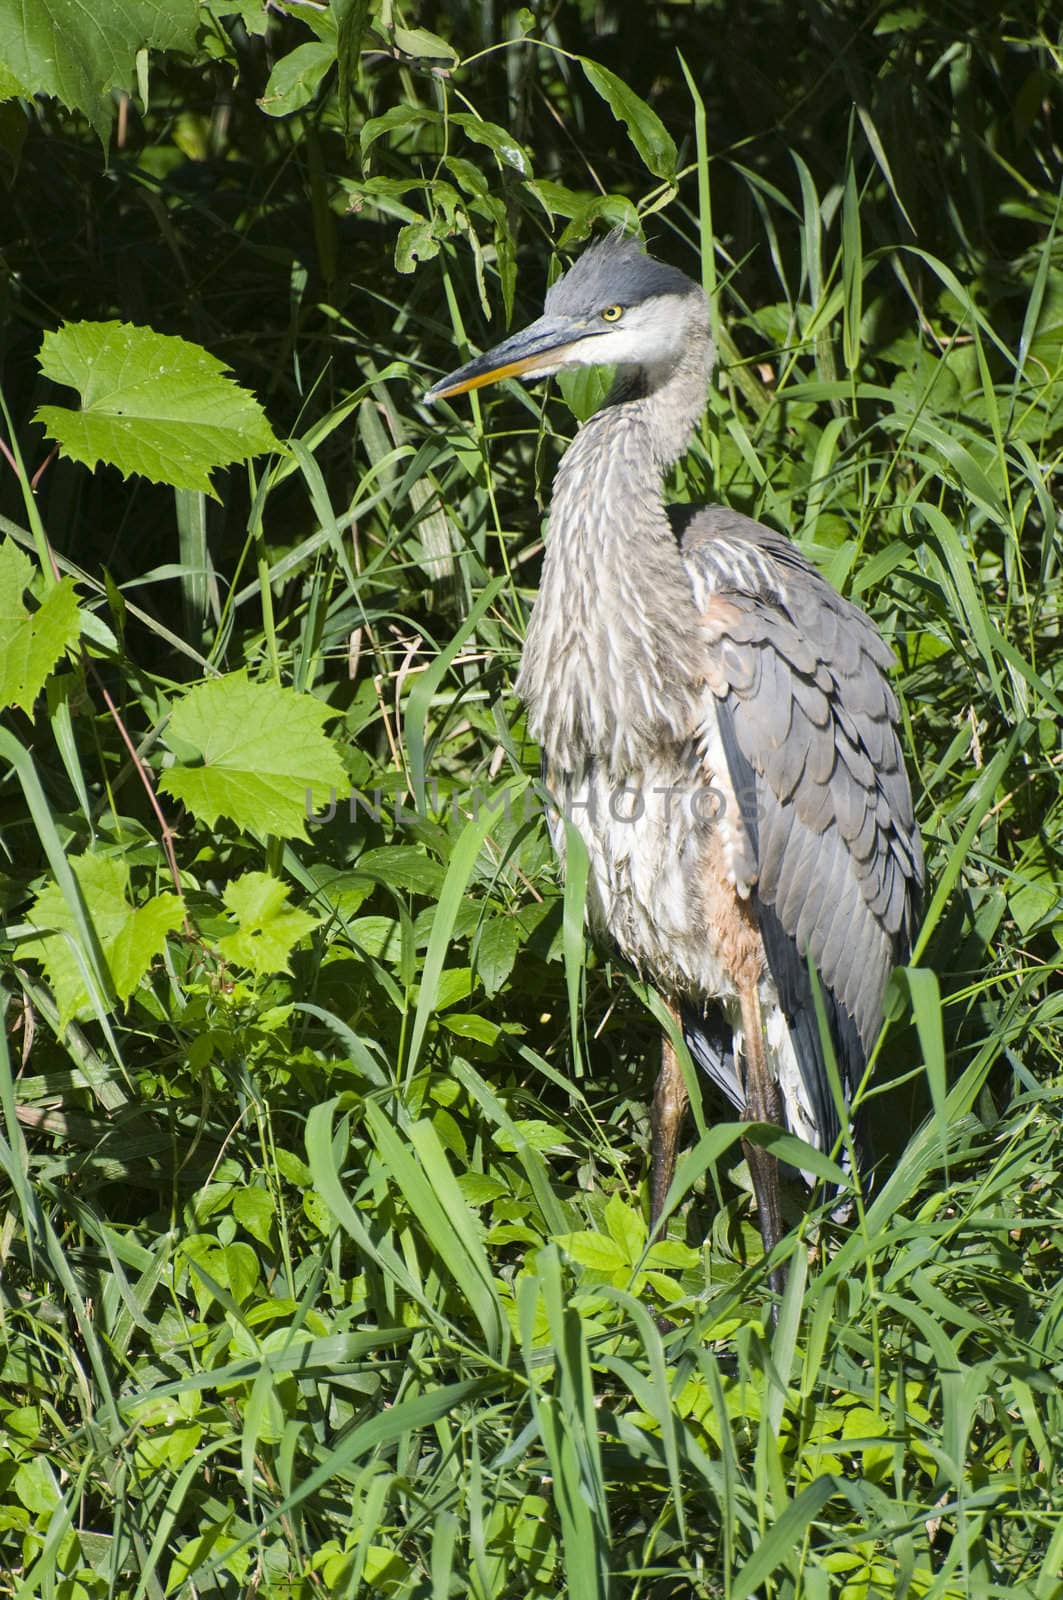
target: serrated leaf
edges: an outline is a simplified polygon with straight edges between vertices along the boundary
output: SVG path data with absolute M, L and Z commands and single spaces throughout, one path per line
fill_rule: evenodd
M 671 180 L 676 172 L 677 154 L 674 142 L 656 113 L 617 76 L 596 62 L 581 57 L 581 66 L 590 85 L 607 103 L 616 118 L 626 126 L 630 139 L 647 169 L 656 176 Z
M 627 1272 L 630 1268 L 630 1262 L 623 1249 L 612 1238 L 588 1231 L 558 1236 L 555 1242 L 578 1263 L 595 1271 L 610 1274 Z
M 180 338 L 119 322 L 71 322 L 43 339 L 39 360 L 43 374 L 80 392 L 81 410 L 52 405 L 41 406 L 34 416 L 69 456 L 93 469 L 100 460 L 117 467 L 124 475 L 136 474 L 177 487 L 214 494 L 209 475 L 216 468 L 279 447 L 260 404 L 226 374 L 225 364 L 198 346 Z
M 355 946 L 368 955 L 391 961 L 397 961 L 401 950 L 401 926 L 398 919 L 379 915 L 368 915 L 352 921 L 349 928 L 350 936 Z
M 16 705 L 28 713 L 51 671 L 62 654 L 76 643 L 79 634 L 80 620 L 72 579 L 64 579 L 48 591 L 40 607 L 31 614 L 21 598 L 34 577 L 36 569 L 30 560 L 12 541 L 6 540 L 0 547 L 0 705 Z
M 354 870 L 368 874 L 376 881 L 391 887 L 426 894 L 438 894 L 443 881 L 443 868 L 415 846 L 391 845 L 368 850 L 357 859 Z
M 521 927 L 514 921 L 504 916 L 494 916 L 484 924 L 475 948 L 475 960 L 477 972 L 488 996 L 493 996 L 507 979 L 514 965 L 520 945 Z
M 322 727 L 335 714 L 312 697 L 288 688 L 251 682 L 244 671 L 194 687 L 174 706 L 166 736 L 201 753 L 202 765 L 177 764 L 162 774 L 159 787 L 184 803 L 199 820 L 212 827 L 219 815 L 227 816 L 236 826 L 259 834 L 306 839 L 307 792 L 349 794 L 349 785 L 341 759 Z
M 0 7 L 0 57 L 7 76 L 19 85 L 17 91 L 29 99 L 37 94 L 54 96 L 70 109 L 85 111 L 101 139 L 106 140 L 116 108 L 112 89 L 135 89 L 137 54 L 143 50 L 174 50 L 193 54 L 200 20 L 196 0 L 109 0 L 103 5 L 85 5 L 82 0 L 6 0 Z
M 513 1126 L 524 1142 L 533 1149 L 541 1151 L 560 1150 L 566 1148 L 564 1135 L 558 1128 L 542 1119 L 517 1119 Z M 494 1130 L 494 1141 L 500 1150 L 511 1153 L 518 1148 L 517 1142 L 506 1127 L 499 1127 Z
M 119 859 L 89 853 L 69 859 L 96 932 L 116 997 L 125 1001 L 163 949 L 167 935 L 180 928 L 184 911 L 178 896 L 164 892 L 137 908 L 128 899 L 129 868 Z M 26 920 L 47 932 L 20 944 L 20 954 L 37 959 L 43 966 L 56 998 L 61 1025 L 72 1019 L 94 1016 L 77 951 L 77 921 L 58 884 L 50 883 L 33 901 Z
M 247 967 L 259 976 L 289 970 L 289 956 L 295 944 L 320 923 L 320 917 L 287 907 L 289 887 L 266 872 L 250 872 L 229 884 L 223 892 L 223 901 L 238 925 L 238 932 L 225 935 L 218 940 L 218 947 L 225 959 Z
M 614 1194 L 606 1204 L 604 1218 L 610 1236 L 624 1253 L 627 1261 L 633 1265 L 638 1259 L 646 1242 L 647 1232 L 646 1225 L 641 1215 L 624 1203 L 620 1196 Z
M 470 1206 L 478 1206 L 490 1203 L 509 1193 L 506 1185 L 487 1175 L 473 1171 L 466 1171 L 459 1175 L 457 1181 L 463 1197 Z

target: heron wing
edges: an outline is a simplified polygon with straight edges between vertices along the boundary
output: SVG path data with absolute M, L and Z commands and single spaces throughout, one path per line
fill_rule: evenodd
M 838 594 L 786 538 L 734 511 L 713 507 L 672 507 L 670 513 L 710 644 L 708 686 L 729 772 L 755 862 L 754 897 L 768 964 L 789 1026 L 801 1074 L 823 1144 L 833 1143 L 838 1121 L 826 1071 L 808 968 L 810 957 L 821 981 L 833 1044 L 846 1093 L 853 1091 L 881 1023 L 884 988 L 892 967 L 908 954 L 919 907 L 924 864 L 897 732 L 898 705 L 887 678 L 892 655 L 865 614 Z

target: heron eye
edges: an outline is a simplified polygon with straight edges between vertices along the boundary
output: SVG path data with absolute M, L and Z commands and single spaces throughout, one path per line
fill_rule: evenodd
M 614 304 L 603 309 L 600 314 L 604 321 L 614 323 L 620 320 L 623 315 L 624 309 L 621 305 Z

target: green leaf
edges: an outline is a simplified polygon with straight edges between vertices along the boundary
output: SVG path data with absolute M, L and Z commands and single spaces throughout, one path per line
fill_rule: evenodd
M 38 1457 L 22 1464 L 15 1472 L 12 1487 L 16 1500 L 34 1515 L 49 1515 L 55 1511 L 61 1500 L 61 1496 L 50 1467 L 45 1459 Z
M 133 473 L 180 488 L 214 494 L 209 474 L 216 468 L 280 447 L 256 399 L 226 376 L 225 364 L 198 346 L 180 338 L 117 322 L 71 322 L 43 339 L 39 361 L 43 374 L 80 392 L 81 410 L 52 405 L 41 406 L 34 416 L 68 455 L 93 469 L 100 460 L 115 466 L 126 476 Z
M 520 1137 L 534 1150 L 547 1151 L 563 1149 L 566 1145 L 565 1135 L 554 1125 L 541 1119 L 514 1119 L 512 1126 Z M 495 1129 L 494 1138 L 499 1150 L 513 1152 L 518 1148 L 516 1140 L 506 1127 Z
M 559 1236 L 555 1242 L 578 1263 L 597 1272 L 627 1274 L 631 1264 L 625 1251 L 616 1241 L 606 1236 L 588 1230 Z
M 154 897 L 141 907 L 134 907 L 128 898 L 129 868 L 123 860 L 91 853 L 69 859 L 94 926 L 116 997 L 126 1000 L 164 947 L 167 935 L 177 930 L 183 922 L 183 907 L 177 896 L 166 892 Z M 79 951 L 77 915 L 56 883 L 51 883 L 34 900 L 27 915 L 30 924 L 49 931 L 21 943 L 20 953 L 40 961 L 56 996 L 61 1025 L 72 1019 L 94 1016 Z
M 322 727 L 335 714 L 312 697 L 288 688 L 251 682 L 244 671 L 194 687 L 175 705 L 167 731 L 168 738 L 201 753 L 202 765 L 178 764 L 163 773 L 159 787 L 182 801 L 205 824 L 212 827 L 220 814 L 255 834 L 306 839 L 308 794 L 349 793 L 349 785 L 341 759 Z
M 692 1269 L 698 1265 L 700 1258 L 698 1251 L 678 1240 L 667 1239 L 654 1244 L 648 1252 L 646 1262 L 647 1268 L 671 1268 L 683 1271 Z
M 259 1278 L 258 1259 L 253 1249 L 245 1243 L 237 1242 L 227 1246 L 218 1254 L 224 1264 L 220 1279 L 227 1285 L 237 1303 L 242 1303 L 252 1292 Z M 217 1256 L 212 1258 L 215 1265 L 219 1264 Z
M 393 32 L 395 48 L 409 57 L 414 59 L 439 63 L 455 64 L 459 59 L 457 51 L 447 42 L 437 35 L 423 28 L 409 28 L 395 25 Z
M 218 948 L 226 959 L 249 968 L 258 976 L 289 970 L 288 959 L 295 944 L 320 923 L 320 918 L 305 912 L 287 908 L 289 887 L 266 872 L 249 872 L 225 887 L 223 901 L 238 925 L 237 933 L 225 935 L 218 940 Z
M 1063 913 L 1063 884 L 1058 867 L 1039 839 L 1035 838 L 1029 842 L 1021 862 L 1012 875 L 1015 886 L 1008 894 L 1008 908 L 1021 934 L 1025 937 L 1044 917 L 1058 920 Z
M 401 925 L 398 919 L 380 915 L 369 915 L 353 921 L 349 927 L 350 938 L 355 947 L 369 955 L 391 961 L 398 961 L 401 949 Z
M 418 264 L 431 260 L 438 255 L 440 246 L 435 236 L 431 222 L 419 219 L 402 227 L 397 237 L 395 248 L 395 266 L 398 271 L 406 274 L 414 272 Z
M 437 124 L 441 122 L 440 113 L 407 105 L 398 105 L 391 107 L 379 116 L 367 120 L 362 127 L 360 134 L 360 145 L 363 157 L 376 139 L 397 130 L 405 131 L 426 124 Z
M 501 1031 L 500 1027 L 486 1018 L 473 1013 L 460 1013 L 445 1016 L 440 1018 L 442 1026 L 459 1037 L 470 1038 L 488 1045 L 494 1045 Z
M 355 862 L 355 873 L 367 873 L 375 881 L 393 888 L 429 895 L 437 894 L 443 880 L 443 869 L 438 863 L 415 846 L 391 845 L 365 851 Z
M 279 59 L 274 66 L 263 94 L 258 103 L 261 110 L 271 117 L 284 117 L 302 108 L 313 98 L 327 72 L 336 60 L 335 44 L 314 41 L 302 44 Z
M 58 658 L 79 639 L 80 618 L 72 579 L 65 579 L 50 589 L 35 613 L 27 610 L 21 597 L 29 587 L 36 571 L 33 563 L 11 540 L 0 543 L 0 705 L 16 705 L 28 713 Z
M 604 1218 L 610 1236 L 624 1252 L 627 1261 L 633 1265 L 638 1259 L 646 1242 L 647 1230 L 642 1215 L 626 1204 L 618 1194 L 613 1194 L 606 1204 Z
M 532 174 L 532 165 L 526 152 L 509 132 L 495 124 L 466 113 L 454 113 L 449 120 L 463 128 L 470 139 L 491 149 L 502 164 L 517 172 L 523 178 L 530 178 Z
M 488 996 L 493 996 L 505 982 L 513 968 L 520 945 L 520 927 L 514 920 L 503 916 L 494 916 L 484 923 L 474 949 L 476 971 Z
M 84 111 L 101 139 L 107 140 L 115 109 L 113 89 L 133 90 L 136 84 L 136 58 L 141 50 L 174 50 L 193 54 L 200 19 L 196 0 L 110 0 L 104 5 L 84 5 L 81 0 L 5 0 L 0 6 L 0 59 L 4 64 L 6 78 L 18 84 L 17 92 L 29 99 L 38 94 L 54 96 L 70 109 Z
M 599 64 L 581 57 L 581 66 L 590 85 L 607 103 L 616 118 L 626 126 L 632 142 L 647 169 L 656 176 L 671 180 L 676 173 L 677 154 L 674 142 L 656 113 L 617 76 Z
M 207 1531 L 186 1541 L 171 1561 L 166 1583 L 166 1595 L 175 1595 L 180 1591 L 189 1592 L 187 1587 L 197 1570 L 208 1560 L 230 1572 L 242 1588 L 251 1563 L 251 1552 L 229 1532 L 231 1519 L 227 1517 L 223 1522 L 212 1524 L 204 1520 Z
M 435 1002 L 436 1010 L 441 1011 L 467 997 L 472 989 L 472 973 L 468 966 L 445 968 L 439 976 Z

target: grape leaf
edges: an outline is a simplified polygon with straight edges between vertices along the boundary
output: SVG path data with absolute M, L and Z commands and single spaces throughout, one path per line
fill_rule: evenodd
M 10 540 L 0 545 L 0 706 L 15 704 L 28 713 L 52 669 L 63 652 L 75 644 L 79 636 L 80 618 L 72 579 L 65 579 L 50 589 L 38 609 L 31 614 L 24 605 L 22 596 L 37 571 L 29 558 Z
M 289 888 L 266 872 L 249 872 L 228 885 L 223 892 L 224 902 L 239 930 L 218 940 L 219 949 L 227 960 L 249 968 L 258 976 L 289 970 L 288 960 L 293 946 L 320 923 L 319 917 L 287 907 Z
M 55 405 L 40 406 L 35 416 L 68 456 L 93 468 L 101 460 L 115 466 L 126 476 L 136 473 L 155 481 L 216 495 L 208 476 L 213 469 L 279 446 L 257 400 L 225 375 L 226 365 L 196 344 L 146 328 L 114 322 L 79 322 L 44 336 L 38 363 L 46 376 L 80 391 L 81 410 Z
M 4 93 L 18 93 L 29 99 L 38 94 L 54 96 L 70 109 L 85 112 L 102 141 L 107 141 L 115 110 L 113 89 L 133 89 L 136 78 L 136 56 L 141 49 L 194 51 L 199 18 L 196 0 L 109 0 L 103 5 L 85 5 L 82 0 L 2 0 L 0 7 L 0 59 L 4 66 Z
M 243 671 L 192 688 L 175 706 L 165 735 L 172 748 L 188 747 L 202 755 L 201 766 L 183 762 L 168 769 L 160 778 L 160 788 L 182 801 L 197 818 L 210 826 L 223 814 L 239 827 L 260 835 L 306 838 L 306 820 L 314 798 L 335 790 L 338 798 L 349 793 L 349 782 L 338 754 L 322 727 L 335 713 L 318 701 L 289 688 L 252 682 Z
M 69 859 L 97 934 L 116 997 L 125 1001 L 163 949 L 167 935 L 177 930 L 183 922 L 183 907 L 177 895 L 163 892 L 137 908 L 129 900 L 129 868 L 120 858 L 88 853 Z M 79 925 L 58 884 L 50 883 L 34 899 L 26 919 L 35 927 L 50 930 L 19 944 L 20 955 L 36 958 L 43 966 L 57 1001 L 61 1026 L 73 1018 L 84 1020 L 94 1015 L 77 946 Z

